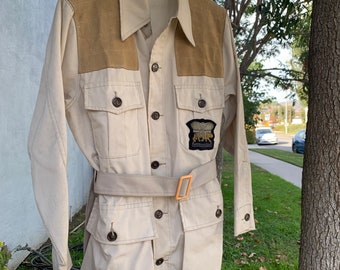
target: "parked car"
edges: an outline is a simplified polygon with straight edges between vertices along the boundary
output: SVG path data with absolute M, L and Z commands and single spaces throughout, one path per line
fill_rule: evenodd
M 278 143 L 278 139 L 276 135 L 270 127 L 261 127 L 255 129 L 256 142 L 258 145 L 263 144 L 276 144 Z
M 306 135 L 306 130 L 304 129 L 302 129 L 295 134 L 292 139 L 292 151 L 296 153 L 300 153 L 303 154 L 304 152 L 305 141 Z

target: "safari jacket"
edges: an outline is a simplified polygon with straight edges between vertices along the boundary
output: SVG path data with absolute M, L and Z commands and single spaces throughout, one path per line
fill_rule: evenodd
M 251 178 L 244 128 L 244 117 L 237 62 L 230 23 L 224 9 L 209 0 L 168 0 L 158 1 L 136 0 L 59 0 L 47 46 L 46 58 L 28 142 L 32 168 L 33 185 L 38 207 L 53 244 L 53 269 L 70 269 L 72 265 L 68 249 L 68 187 L 66 171 L 67 157 L 67 122 L 79 147 L 95 172 L 86 229 L 90 236 L 87 243 L 82 269 L 147 270 L 155 269 L 216 270 L 221 268 L 223 219 L 224 213 L 222 194 L 215 161 L 221 146 L 234 156 L 234 234 L 238 235 L 254 229 Z

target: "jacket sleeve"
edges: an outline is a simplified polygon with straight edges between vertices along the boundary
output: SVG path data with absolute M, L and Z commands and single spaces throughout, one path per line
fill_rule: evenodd
M 30 130 L 28 142 L 28 150 L 31 161 L 31 169 L 33 184 L 33 188 L 38 209 L 49 234 L 53 247 L 53 269 L 67 270 L 71 268 L 71 260 L 68 249 L 68 190 L 66 161 L 67 157 L 67 149 L 66 126 L 64 95 L 63 87 L 62 64 L 66 45 L 67 35 L 72 15 L 72 10 L 66 1 L 59 0 L 57 5 L 51 30 L 47 45 L 46 56 L 42 74 L 41 82 Z
M 239 70 L 229 18 L 227 17 L 225 29 L 224 45 L 225 87 L 226 97 L 224 113 L 223 117 L 224 121 L 222 128 L 222 145 L 234 158 L 234 234 L 238 235 L 255 229 L 252 192 L 250 163 L 248 156 L 248 148 L 245 134 L 244 121 L 244 114 L 242 93 L 240 85 L 240 79 Z

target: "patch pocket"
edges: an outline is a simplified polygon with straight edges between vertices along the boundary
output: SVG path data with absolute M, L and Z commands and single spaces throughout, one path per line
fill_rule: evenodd
M 204 269 L 219 270 L 221 266 L 223 235 L 223 200 L 221 192 L 221 191 L 199 196 L 180 202 L 180 208 L 184 230 L 185 243 L 184 248 L 184 254 L 188 255 L 184 257 L 183 264 L 183 270 L 200 269 Z
M 96 148 L 98 153 L 101 158 L 123 158 L 135 155 L 139 152 L 140 117 L 140 113 L 143 108 L 145 109 L 145 104 L 142 89 L 139 83 L 133 83 L 121 82 L 123 83 L 105 84 L 88 84 L 84 86 L 85 107 L 88 111 L 91 120 L 95 143 Z
M 219 132 L 224 105 L 224 92 L 222 87 L 218 87 L 211 85 L 207 86 L 203 85 L 182 85 L 180 86 L 175 86 L 177 107 L 178 122 L 180 126 L 179 131 L 179 138 L 181 143 L 186 149 L 195 150 L 210 150 L 219 144 L 220 135 Z M 196 129 L 196 125 L 201 128 Z
M 98 203 L 98 198 L 96 198 L 86 229 L 97 242 L 107 245 L 118 245 L 142 242 L 154 239 L 156 237 L 152 219 L 152 200 L 140 202 L 134 204 L 120 205 L 116 206 Z

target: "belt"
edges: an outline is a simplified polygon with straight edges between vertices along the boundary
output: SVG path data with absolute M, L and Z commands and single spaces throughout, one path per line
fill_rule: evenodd
M 151 197 L 166 196 L 170 197 L 173 196 L 178 200 L 186 199 L 189 195 L 191 189 L 195 189 L 202 185 L 211 181 L 217 177 L 216 166 L 216 161 L 213 160 L 192 170 L 189 174 L 179 177 L 167 177 L 152 175 L 115 174 L 114 173 L 96 172 L 96 175 L 94 183 L 94 191 L 96 194 L 117 196 L 153 196 Z

